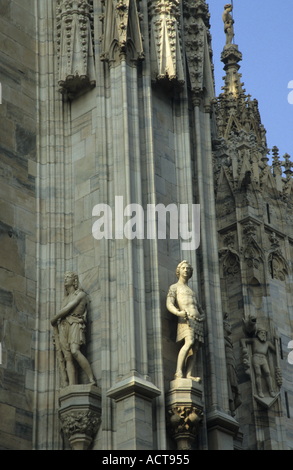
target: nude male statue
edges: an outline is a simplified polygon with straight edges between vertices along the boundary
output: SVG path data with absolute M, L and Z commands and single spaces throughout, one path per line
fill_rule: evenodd
M 72 272 L 66 272 L 64 280 L 64 285 L 67 294 L 63 300 L 59 313 L 52 318 L 51 323 L 58 335 L 57 339 L 59 343 L 66 362 L 66 369 L 69 385 L 75 384 L 75 371 L 74 358 L 87 375 L 91 384 L 96 385 L 95 379 L 89 363 L 85 356 L 81 353 L 80 348 L 85 342 L 86 319 L 87 311 L 87 297 L 85 292 L 78 287 L 78 276 Z
M 233 26 L 234 22 L 233 18 L 231 14 L 233 8 L 232 4 L 226 4 L 224 8 L 225 8 L 225 10 L 223 14 L 224 30 L 226 35 L 226 46 L 230 46 L 234 37 L 234 28 Z
M 181 349 L 178 356 L 175 378 L 183 378 L 183 371 L 185 365 L 186 367 L 186 378 L 190 378 L 198 382 L 202 380 L 198 377 L 193 377 L 192 374 L 196 359 L 196 355 L 199 348 L 204 341 L 203 336 L 203 323 L 205 316 L 195 294 L 188 285 L 188 280 L 192 277 L 193 269 L 189 263 L 184 260 L 177 266 L 176 273 L 178 280 L 176 284 L 170 286 L 166 303 L 167 309 L 178 317 L 177 337 L 176 341 L 180 342 L 184 339 L 184 344 Z
M 256 333 L 256 337 L 252 338 L 246 338 L 241 340 L 244 352 L 246 349 L 246 345 L 251 343 L 252 349 L 252 363 L 255 373 L 258 396 L 262 398 L 264 397 L 261 380 L 263 371 L 266 378 L 267 383 L 269 391 L 271 397 L 275 397 L 275 393 L 273 389 L 272 380 L 267 358 L 268 351 L 271 350 L 276 354 L 276 348 L 271 342 L 267 341 L 267 331 L 262 328 L 258 328 Z

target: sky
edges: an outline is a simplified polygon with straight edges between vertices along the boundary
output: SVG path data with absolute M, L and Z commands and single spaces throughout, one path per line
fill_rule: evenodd
M 242 75 L 242 81 L 245 85 L 246 93 L 251 95 L 252 99 L 256 98 L 259 103 L 259 109 L 262 121 L 267 131 L 268 148 L 279 147 L 281 160 L 284 154 L 288 152 L 293 163 L 293 104 L 289 104 L 288 97 L 293 88 L 288 88 L 289 82 L 293 80 L 293 4 L 292 0 L 233 0 L 234 11 L 233 9 L 235 41 L 243 55 L 243 59 L 240 63 L 241 67 L 239 71 Z M 224 24 L 222 18 L 224 6 L 229 0 L 207 0 L 211 17 L 212 46 L 214 55 L 213 59 L 215 70 L 216 94 L 218 96 L 224 83 L 222 79 L 225 74 L 220 58 L 225 42 Z

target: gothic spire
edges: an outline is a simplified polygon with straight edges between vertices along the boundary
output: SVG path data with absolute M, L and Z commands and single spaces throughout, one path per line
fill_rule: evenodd
M 242 75 L 239 71 L 240 67 L 239 63 L 242 59 L 242 53 L 238 50 L 238 45 L 232 44 L 234 36 L 234 20 L 231 14 L 233 8 L 232 4 L 226 4 L 224 8 L 223 18 L 224 26 L 224 31 L 226 35 L 226 42 L 221 57 L 226 74 L 223 78 L 225 84 L 222 88 L 223 92 L 219 95 L 218 110 L 218 118 L 219 136 L 229 140 L 231 132 L 237 133 L 243 130 L 249 134 L 253 133 L 256 137 L 257 143 L 265 149 L 267 145 L 265 128 L 262 124 L 258 107 L 258 103 L 257 99 L 251 100 L 251 95 L 247 94 L 241 79 Z

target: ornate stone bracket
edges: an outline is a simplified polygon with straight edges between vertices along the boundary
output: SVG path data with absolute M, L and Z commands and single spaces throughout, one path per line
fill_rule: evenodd
M 94 87 L 96 83 L 94 62 L 93 39 L 92 29 L 93 25 L 92 13 L 93 9 L 92 4 L 92 0 L 57 0 L 57 45 L 59 72 L 58 84 L 60 93 L 68 93 L 69 98 L 73 99 L 83 93 Z
M 188 1 L 183 2 L 184 32 L 184 39 L 187 63 L 189 73 L 191 88 L 196 97 L 202 94 L 204 86 L 204 73 L 205 51 L 205 47 L 209 47 L 210 53 L 211 54 L 210 40 L 211 40 L 210 34 L 208 29 L 210 16 L 207 4 L 202 0 L 196 2 Z
M 184 84 L 184 76 L 181 41 L 180 13 L 179 0 L 164 0 L 160 1 L 154 0 L 149 0 L 148 7 L 150 20 L 150 48 L 151 60 L 152 82 L 163 81 L 166 83 L 177 84 L 180 89 Z
M 167 429 L 170 435 L 177 442 L 177 450 L 188 450 L 192 449 L 195 440 L 200 431 L 203 421 L 202 385 L 190 379 L 176 379 L 170 383 L 170 389 L 166 395 Z
M 61 390 L 59 400 L 60 407 L 59 410 L 59 416 L 63 431 L 69 440 L 69 442 L 73 450 L 87 450 L 98 430 L 101 422 L 101 394 L 99 388 L 92 385 L 71 385 Z

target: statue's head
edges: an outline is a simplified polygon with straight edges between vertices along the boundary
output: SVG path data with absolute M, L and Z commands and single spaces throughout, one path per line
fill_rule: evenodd
M 188 279 L 190 279 L 192 277 L 193 273 L 193 269 L 191 265 L 185 260 L 184 260 L 180 263 L 179 263 L 176 269 L 176 275 L 179 280 L 180 274 L 180 270 L 185 264 L 188 267 L 189 271 L 189 275 Z
M 233 5 L 231 4 L 226 4 L 224 7 L 225 10 L 232 11 L 233 9 Z
M 65 273 L 64 279 L 64 283 L 65 287 L 70 286 L 68 285 L 73 285 L 75 290 L 79 289 L 78 288 L 79 283 L 78 279 L 78 275 L 75 273 L 71 271 L 69 271 Z
M 265 342 L 267 338 L 267 332 L 263 327 L 262 329 L 261 327 L 257 329 L 256 335 L 259 339 L 261 342 Z

